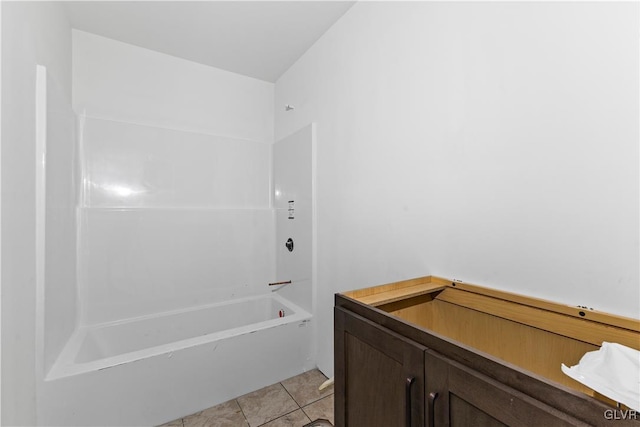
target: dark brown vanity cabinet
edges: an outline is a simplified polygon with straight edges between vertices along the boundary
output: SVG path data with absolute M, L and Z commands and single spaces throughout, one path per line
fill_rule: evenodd
M 425 364 L 427 380 L 426 384 L 429 397 L 429 425 L 458 427 L 477 426 L 492 427 L 515 426 L 528 427 L 551 426 L 585 426 L 589 425 L 566 414 L 463 365 L 428 350 L 425 354 Z
M 596 312 L 586 313 L 580 309 L 435 277 L 426 277 L 336 295 L 334 348 L 335 352 L 335 419 L 337 427 L 403 427 L 407 426 L 452 427 L 469 427 L 640 426 L 640 415 L 625 407 L 616 407 L 615 403 L 567 377 L 560 371 L 560 364 L 575 365 L 586 351 L 595 350 L 602 341 L 617 342 L 640 350 L 640 321 Z
M 341 411 L 336 412 L 336 425 L 351 426 L 400 426 L 415 427 L 424 426 L 424 347 L 350 312 L 335 308 L 336 355 L 340 358 L 335 367 L 341 371 L 336 374 L 335 388 L 342 391 L 335 395 L 335 405 L 341 407 Z

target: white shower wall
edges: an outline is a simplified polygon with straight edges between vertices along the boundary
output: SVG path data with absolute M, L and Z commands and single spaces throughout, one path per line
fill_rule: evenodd
M 313 204 L 313 175 L 312 168 L 315 125 L 311 124 L 276 142 L 273 146 L 274 205 L 275 209 L 276 251 L 276 277 L 279 282 L 291 280 L 292 284 L 284 287 L 279 291 L 281 295 L 301 306 L 308 311 L 313 311 L 312 263 L 313 259 L 313 238 L 312 234 L 314 217 Z M 290 252 L 285 245 L 289 237 L 294 241 L 294 250 Z
M 81 115 L 79 136 L 82 165 L 82 192 L 79 213 L 78 287 L 81 324 L 90 324 L 146 315 L 253 294 L 270 292 L 267 283 L 275 279 L 274 214 L 271 204 L 271 162 L 273 114 L 273 84 L 242 76 L 79 31 L 73 31 L 73 108 Z
M 80 210 L 80 246 L 79 250 L 81 317 L 83 323 L 96 323 L 149 314 L 267 291 L 266 283 L 274 276 L 273 245 L 273 212 L 269 207 L 270 145 L 103 120 L 87 119 L 84 123 L 82 144 L 84 156 L 83 205 Z
M 106 120 L 88 118 L 83 121 L 82 145 L 84 154 L 84 167 L 83 198 L 85 206 L 110 208 L 119 207 L 154 208 L 224 208 L 257 209 L 269 207 L 271 145 L 259 142 L 187 132 Z

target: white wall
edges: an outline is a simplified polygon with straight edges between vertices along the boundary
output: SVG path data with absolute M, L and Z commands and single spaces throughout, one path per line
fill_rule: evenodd
M 80 212 L 79 287 L 81 323 L 90 324 L 140 316 L 269 291 L 267 284 L 275 278 L 274 219 L 271 203 L 271 143 L 273 139 L 273 84 L 242 76 L 90 34 L 73 30 L 73 59 L 74 109 L 82 114 L 80 136 L 83 183 Z
M 626 316 L 640 318 L 639 254 L 639 168 L 638 3 L 477 3 L 359 2 L 276 82 L 276 140 L 312 121 L 317 121 L 318 274 L 320 339 L 319 367 L 332 373 L 332 296 L 335 292 L 429 274 L 440 275 L 574 305 L 578 304 Z M 285 103 L 295 105 L 295 111 L 284 112 Z
M 130 122 L 207 134 L 266 142 L 273 142 L 273 84 L 124 43 L 78 30 L 73 30 L 73 107 L 78 114 L 85 112 L 92 117 Z
M 48 117 L 55 122 L 47 131 L 49 151 L 55 154 L 47 159 L 52 177 L 49 194 L 61 197 L 47 207 L 47 219 L 65 230 L 73 220 L 70 198 L 75 197 L 71 184 L 70 171 L 60 172 L 60 167 L 70 160 L 56 158 L 58 154 L 66 156 L 73 146 L 73 126 L 69 128 L 71 89 L 71 31 L 61 6 L 53 3 L 2 2 L 2 153 L 1 157 L 2 221 L 2 418 L 2 425 L 36 425 L 37 363 L 42 363 L 41 355 L 36 355 L 36 319 L 42 319 L 43 312 L 36 316 L 35 287 L 35 85 L 36 64 L 47 66 L 49 94 Z M 73 238 L 67 237 L 56 247 L 58 266 L 48 266 L 45 280 L 48 294 L 56 294 L 58 299 L 47 301 L 44 315 L 56 321 L 47 324 L 48 338 L 47 347 L 54 352 L 69 331 L 71 319 L 75 320 L 75 300 L 60 302 L 73 290 L 75 269 L 73 265 L 74 256 L 72 252 Z

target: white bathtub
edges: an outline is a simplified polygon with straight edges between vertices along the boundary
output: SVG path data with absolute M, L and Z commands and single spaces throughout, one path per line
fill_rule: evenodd
M 244 298 L 219 304 L 99 325 L 79 328 L 72 336 L 45 379 L 41 400 L 40 425 L 157 425 L 222 402 L 313 368 L 311 356 L 311 314 L 276 294 L 267 295 Z

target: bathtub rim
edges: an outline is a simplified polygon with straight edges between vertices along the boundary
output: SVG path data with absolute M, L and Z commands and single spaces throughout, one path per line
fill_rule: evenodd
M 51 381 L 89 372 L 97 371 L 156 356 L 167 355 L 180 350 L 255 332 L 297 322 L 304 323 L 310 322 L 312 314 L 289 300 L 279 295 L 275 292 L 249 296 L 208 304 L 167 311 L 159 313 L 95 324 L 78 326 L 74 331 L 50 369 L 46 374 L 44 380 Z M 105 328 L 156 318 L 177 315 L 227 305 L 268 298 L 273 299 L 290 309 L 293 313 L 280 318 L 269 319 L 261 322 L 249 324 L 208 334 L 176 341 L 86 362 L 75 362 L 76 357 L 87 335 L 92 329 Z

